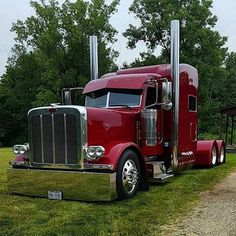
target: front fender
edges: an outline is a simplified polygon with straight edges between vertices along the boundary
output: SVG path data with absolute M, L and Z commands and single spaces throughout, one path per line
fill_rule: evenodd
M 107 156 L 111 162 L 111 163 L 113 166 L 113 171 L 117 170 L 116 169 L 117 163 L 120 157 L 125 150 L 129 148 L 134 150 L 134 151 L 138 152 L 139 155 L 141 155 L 140 149 L 139 148 L 135 143 L 131 142 L 126 142 L 128 143 L 122 143 L 118 144 L 111 148 L 111 149 Z

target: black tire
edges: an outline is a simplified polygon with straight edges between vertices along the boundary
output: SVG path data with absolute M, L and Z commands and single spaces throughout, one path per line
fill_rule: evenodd
M 140 181 L 140 165 L 137 154 L 134 151 L 130 150 L 126 150 L 121 156 L 118 162 L 117 167 L 116 183 L 118 198 L 121 199 L 128 199 L 133 197 L 137 192 L 139 187 Z

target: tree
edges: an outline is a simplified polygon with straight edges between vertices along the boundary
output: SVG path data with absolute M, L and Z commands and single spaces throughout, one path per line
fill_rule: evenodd
M 90 79 L 89 70 L 89 35 L 98 35 L 99 63 L 99 70 L 100 74 L 108 72 L 114 67 L 114 59 L 118 53 L 111 49 L 111 44 L 115 42 L 114 36 L 117 32 L 109 22 L 111 15 L 115 13 L 120 0 L 113 0 L 110 4 L 106 4 L 104 0 L 94 0 L 89 2 L 82 0 L 77 0 L 73 3 L 67 0 L 61 5 L 55 0 L 41 0 L 39 1 L 31 1 L 31 5 L 35 11 L 34 16 L 28 17 L 25 21 L 19 20 L 13 24 L 12 31 L 16 33 L 16 43 L 13 49 L 13 55 L 8 61 L 7 69 L 0 83 L 0 123 L 0 140 L 5 144 L 11 144 L 15 141 L 16 137 L 22 136 L 21 140 L 26 139 L 26 133 L 27 122 L 26 115 L 28 110 L 35 106 L 49 105 L 51 103 L 60 102 L 61 89 L 64 87 L 71 87 L 82 86 Z
M 110 25 L 109 20 L 110 16 L 116 11 L 116 7 L 119 1 L 115 0 L 109 5 L 105 5 L 105 0 L 93 0 L 91 4 L 82 0 L 77 0 L 74 4 L 66 0 L 60 8 L 58 2 L 54 0 L 50 0 L 48 5 L 45 0 L 41 0 L 41 4 L 32 0 L 31 5 L 35 10 L 36 16 L 31 16 L 24 22 L 19 20 L 13 25 L 12 29 L 17 35 L 16 40 L 17 46 L 31 48 L 37 55 L 42 64 L 42 72 L 43 88 L 47 87 L 56 93 L 64 86 L 72 86 L 83 85 L 89 77 L 89 49 L 88 41 L 90 35 L 97 35 L 99 40 L 100 66 L 100 74 L 110 70 L 112 65 L 115 54 L 107 45 L 114 42 L 114 37 L 116 30 Z
M 216 128 L 215 117 L 211 123 L 212 116 L 216 113 L 219 106 L 219 102 L 215 100 L 213 94 L 217 92 L 214 90 L 219 79 L 223 79 L 218 76 L 222 71 L 221 67 L 225 58 L 228 49 L 223 47 L 227 39 L 226 37 L 222 37 L 214 28 L 218 18 L 211 13 L 212 4 L 212 0 L 180 0 L 176 1 L 164 0 L 134 0 L 132 5 L 130 6 L 130 10 L 140 22 L 139 26 L 130 25 L 124 34 L 128 38 L 128 47 L 134 48 L 137 42 L 141 41 L 145 43 L 149 51 L 145 56 L 141 58 L 141 63 L 145 64 L 150 58 L 151 53 L 159 46 L 162 46 L 161 55 L 156 58 L 157 63 L 162 62 L 169 63 L 170 41 L 170 21 L 174 19 L 180 20 L 181 37 L 180 42 L 180 61 L 192 65 L 198 69 L 200 82 L 200 99 L 201 107 L 199 115 L 200 119 L 200 127 L 203 132 L 210 130 L 216 133 Z M 212 109 L 208 112 L 207 110 L 210 106 Z M 152 63 L 156 59 L 152 57 Z
M 37 92 L 41 79 L 40 77 L 41 73 L 39 64 L 35 55 L 31 53 L 22 55 L 18 57 L 17 62 L 13 65 L 9 64 L 7 67 L 7 71 L 3 77 L 0 83 L 0 141 L 5 145 L 11 145 L 15 143 L 25 142 L 27 134 L 27 111 L 32 107 L 32 103 L 35 99 L 35 95 Z
M 222 98 L 224 106 L 235 105 L 236 103 L 236 52 L 232 52 L 228 54 L 226 59 L 225 62 L 226 79 L 222 85 Z

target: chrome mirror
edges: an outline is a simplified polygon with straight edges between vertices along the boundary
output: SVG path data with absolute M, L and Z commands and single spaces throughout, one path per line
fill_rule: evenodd
M 172 107 L 172 82 L 164 81 L 162 84 L 162 105 L 163 103 L 162 108 L 165 110 L 170 110 Z
M 63 88 L 61 93 L 62 95 L 62 104 L 67 105 L 84 105 L 84 98 L 83 93 L 82 93 L 84 88 L 82 87 L 76 87 L 72 88 Z
M 71 105 L 71 92 L 69 91 L 65 91 L 64 94 L 64 104 L 67 105 Z

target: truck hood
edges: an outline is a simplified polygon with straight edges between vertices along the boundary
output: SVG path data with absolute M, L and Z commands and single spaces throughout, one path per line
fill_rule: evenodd
M 100 145 L 104 147 L 112 146 L 118 143 L 128 142 L 132 142 L 136 143 L 137 139 L 136 134 L 136 129 L 137 125 L 136 123 L 139 119 L 139 111 L 135 110 L 121 109 L 115 109 L 95 108 L 87 107 L 87 113 L 88 135 L 88 145 L 93 146 Z

